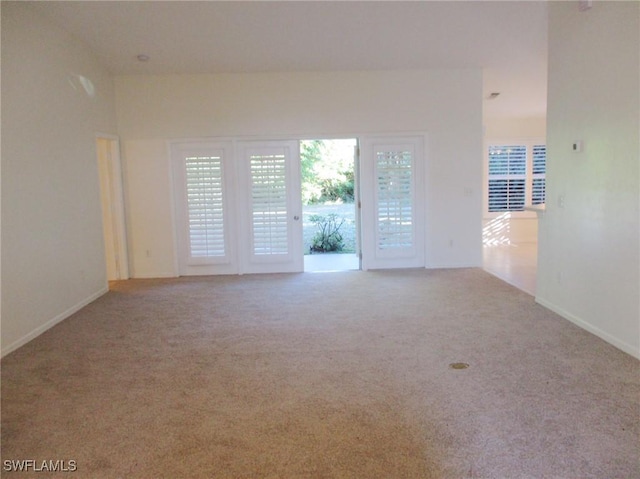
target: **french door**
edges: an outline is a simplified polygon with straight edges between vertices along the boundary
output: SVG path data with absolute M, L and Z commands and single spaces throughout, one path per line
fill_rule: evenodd
M 171 149 L 174 187 L 178 269 L 179 275 L 198 275 L 303 271 L 301 203 L 300 195 L 299 146 L 297 141 L 230 141 L 226 142 L 174 143 Z
M 425 267 L 424 240 L 424 199 L 423 186 L 424 164 L 424 138 L 420 136 L 396 137 L 365 137 L 361 139 L 361 171 L 362 269 L 371 269 Z
M 240 233 L 242 252 L 240 257 L 241 271 L 245 273 L 290 272 L 302 272 L 304 268 L 302 245 L 302 210 L 300 176 L 299 141 L 269 141 L 263 142 L 243 141 L 238 144 L 239 158 L 239 192 L 242 196 L 240 201 L 242 213 L 240 217 L 241 223 Z
M 299 141 L 236 141 L 174 143 L 171 148 L 173 172 L 177 234 L 178 271 L 180 275 L 237 274 L 249 273 L 302 272 L 304 269 Z M 424 136 L 395 136 L 391 137 L 363 137 L 360 141 L 359 174 L 362 269 L 425 267 L 424 236 Z
M 172 145 L 171 149 L 174 190 L 178 270 L 179 275 L 235 274 L 239 272 L 236 242 L 232 240 L 236 227 L 236 202 L 233 195 L 234 178 L 233 147 L 232 142 L 207 142 L 205 143 L 179 143 Z

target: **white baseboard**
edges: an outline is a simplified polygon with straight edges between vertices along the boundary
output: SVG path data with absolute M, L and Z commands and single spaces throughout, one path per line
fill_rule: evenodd
M 549 302 L 542 298 L 536 297 L 535 300 L 536 302 L 587 331 L 595 335 L 635 358 L 640 359 L 640 350 L 625 342 L 598 328 L 557 306 Z
M 138 274 L 134 275 L 136 276 L 131 276 L 130 279 L 156 279 L 175 278 L 180 277 L 173 272 L 158 272 L 160 273 Z
M 108 286 L 104 286 L 104 287 L 65 311 L 51 319 L 45 323 L 11 344 L 0 351 L 0 358 L 14 351 L 62 321 L 108 292 Z
M 460 263 L 430 263 L 425 266 L 426 269 L 453 269 L 474 268 L 482 268 L 482 264 Z

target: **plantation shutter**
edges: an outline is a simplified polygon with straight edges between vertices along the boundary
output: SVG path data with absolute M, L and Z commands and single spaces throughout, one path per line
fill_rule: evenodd
M 415 137 L 363 138 L 361 155 L 362 223 L 362 237 L 363 269 L 417 267 L 424 266 L 424 249 L 423 190 L 417 186 L 422 183 L 423 162 L 423 138 Z
M 525 206 L 526 194 L 527 150 L 525 145 L 509 145 L 505 146 L 489 146 L 489 169 L 488 192 L 489 212 L 523 211 Z
M 534 145 L 533 148 L 532 183 L 532 199 L 531 204 L 536 205 L 545 204 L 546 174 L 546 145 Z
M 228 142 L 215 143 L 177 143 L 172 145 L 172 162 L 177 233 L 178 270 L 180 275 L 200 275 L 237 273 L 238 269 L 235 246 L 228 237 L 235 228 L 230 194 L 232 177 L 231 166 L 232 145 Z
M 412 248 L 414 240 L 413 207 L 413 173 L 412 169 L 414 158 L 413 151 L 407 150 L 405 151 L 376 151 L 376 170 L 377 214 L 376 247 L 381 250 L 391 250 L 399 248 Z
M 243 246 L 242 266 L 243 272 L 294 272 L 303 271 L 301 200 L 299 146 L 298 141 L 278 141 L 256 142 L 240 142 L 241 170 L 240 176 L 241 182 L 240 192 L 244 192 L 243 221 Z
M 254 255 L 287 255 L 289 247 L 288 232 L 289 227 L 288 216 L 286 161 L 284 153 L 268 154 L 253 153 L 250 157 L 251 196 L 252 204 L 252 246 Z
M 189 244 L 190 258 L 215 257 L 224 257 L 226 252 L 225 243 L 223 187 L 222 183 L 223 168 L 221 155 L 215 156 L 194 156 L 185 158 L 186 188 L 189 229 Z

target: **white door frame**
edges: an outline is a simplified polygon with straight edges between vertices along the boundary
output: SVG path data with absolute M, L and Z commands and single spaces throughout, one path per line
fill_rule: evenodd
M 332 134 L 328 133 L 313 135 L 304 134 L 249 137 L 217 137 L 169 140 L 169 145 L 180 143 L 208 143 L 231 142 L 233 146 L 234 179 L 233 183 L 236 187 L 234 214 L 237 220 L 236 225 L 231 233 L 237 245 L 238 273 L 272 272 L 269 261 L 257 266 L 244 256 L 250 254 L 250 225 L 245 217 L 250 211 L 250 180 L 242 151 L 247 146 L 294 143 L 298 146 L 293 148 L 296 158 L 290 165 L 296 178 L 297 184 L 290 188 L 289 196 L 295 207 L 289 211 L 289 220 L 300 224 L 294 228 L 302 230 L 302 213 L 300 189 L 300 175 L 299 144 L 300 140 L 319 138 L 355 138 L 358 142 L 358 153 L 355 166 L 356 202 L 359 225 L 359 238 L 358 242 L 361 269 L 426 267 L 426 237 L 425 178 L 427 166 L 427 134 L 423 132 L 408 131 L 394 134 L 371 134 L 367 133 L 341 134 Z M 368 163 L 373 159 L 365 157 L 371 152 L 366 148 L 374 141 L 380 141 L 386 144 L 405 140 L 409 142 L 417 141 L 415 168 L 413 182 L 415 234 L 414 257 L 410 258 L 395 257 L 375 258 L 375 240 L 371 237 L 375 232 L 375 214 L 374 171 Z M 300 239 L 293 242 L 297 263 L 278 270 L 280 272 L 304 272 L 304 255 L 302 249 L 301 232 Z M 176 243 L 175 251 L 176 259 L 181 253 Z M 177 232 L 178 224 L 174 217 L 174 227 Z
M 361 180 L 361 164 L 360 137 L 355 137 L 356 141 L 356 144 L 354 148 L 354 191 L 356 240 L 356 255 L 358 259 L 358 269 L 363 270 L 362 237 L 362 225 Z
M 118 137 L 110 134 L 96 133 L 96 153 L 100 178 L 100 186 L 101 194 L 106 200 L 105 205 L 110 209 L 107 215 L 103 214 L 103 234 L 106 241 L 108 237 L 112 244 L 107 248 L 105 243 L 105 261 L 113 263 L 114 269 L 107 268 L 113 272 L 107 280 L 123 280 L 129 278 L 129 268 L 124 197 L 124 191 L 121 158 L 120 153 L 120 142 Z M 99 144 L 103 140 L 107 149 L 103 158 Z M 105 221 L 105 216 L 110 217 L 110 221 Z M 102 162 L 104 168 L 100 167 Z

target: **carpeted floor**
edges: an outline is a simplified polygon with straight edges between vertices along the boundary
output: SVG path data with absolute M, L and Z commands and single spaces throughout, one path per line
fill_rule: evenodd
M 640 362 L 534 303 L 533 298 L 478 269 L 464 269 L 186 278 L 167 280 L 137 280 L 115 283 L 111 292 L 2 360 L 2 477 L 153 478 L 616 478 L 639 478 L 640 402 Z M 6 460 L 75 460 L 75 473 L 8 473 Z M 459 371 L 448 366 L 456 361 L 470 364 Z

